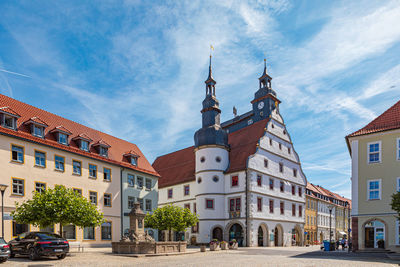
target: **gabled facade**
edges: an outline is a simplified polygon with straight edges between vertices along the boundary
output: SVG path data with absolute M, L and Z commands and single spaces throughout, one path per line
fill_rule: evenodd
M 301 168 L 300 161 L 279 111 L 279 101 L 271 85 L 272 78 L 267 74 L 266 64 L 259 80 L 259 87 L 252 102 L 252 110 L 224 123 L 220 123 L 220 111 L 215 88 L 216 82 L 213 78 L 210 59 L 209 77 L 206 81 L 206 96 L 203 102 L 202 115 L 202 127 L 195 133 L 194 140 L 195 146 L 183 149 L 157 158 L 153 164 L 154 169 L 161 175 L 159 182 L 159 206 L 171 204 L 189 208 L 197 213 L 200 219 L 198 226 L 188 230 L 184 233 L 187 241 L 194 243 L 208 243 L 211 239 L 228 240 L 236 239 L 243 246 L 287 246 L 303 244 L 306 178 Z M 181 234 L 177 234 L 175 238 L 181 238 Z
M 88 199 L 102 211 L 106 221 L 101 227 L 81 229 L 73 225 L 63 226 L 63 234 L 67 239 L 86 243 L 86 245 L 109 245 L 111 241 L 119 241 L 123 232 L 125 219 L 121 220 L 121 216 L 126 217 L 123 213 L 130 192 L 127 188 L 125 180 L 125 173 L 131 173 L 152 180 L 150 191 L 140 188 L 143 199 L 147 194 L 152 200 L 152 209 L 157 205 L 157 185 L 158 175 L 137 146 L 133 144 L 29 105 L 0 94 L 0 164 L 2 168 L 0 183 L 8 186 L 4 195 L 4 207 L 5 217 L 4 226 L 5 234 L 4 238 L 8 241 L 19 234 L 31 230 L 39 230 L 32 226 L 19 224 L 12 220 L 10 214 L 15 208 L 15 202 L 21 202 L 32 198 L 34 192 L 40 192 L 56 185 L 63 185 L 74 190 Z M 136 164 L 132 164 L 124 155 L 128 149 L 138 157 Z M 59 232 L 59 224 L 44 230 Z
M 346 140 L 352 161 L 352 221 L 353 247 L 355 250 L 369 248 L 384 248 L 396 250 L 400 243 L 400 239 L 399 222 L 396 217 L 396 213 L 391 208 L 390 203 L 392 194 L 399 191 L 400 177 L 400 100 L 390 108 L 367 125 L 361 129 L 347 136 Z

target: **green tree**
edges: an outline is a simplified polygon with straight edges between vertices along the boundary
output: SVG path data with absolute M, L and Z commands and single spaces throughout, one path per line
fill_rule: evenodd
M 147 214 L 145 218 L 145 226 L 149 228 L 158 229 L 159 231 L 168 230 L 169 232 L 169 240 L 172 240 L 172 230 L 179 232 L 184 230 L 189 227 L 195 226 L 199 220 L 197 214 L 193 214 L 189 209 L 185 209 L 180 207 L 171 205 L 168 205 L 154 210 L 153 214 Z
M 44 227 L 52 226 L 55 224 L 60 224 L 60 234 L 62 234 L 62 225 L 73 224 L 80 227 L 94 227 L 100 225 L 104 222 L 102 213 L 92 204 L 85 198 L 78 193 L 61 185 L 57 185 L 54 189 L 48 189 L 40 193 L 36 192 L 31 200 L 24 201 L 23 203 L 16 203 L 16 210 L 12 212 L 13 219 L 18 223 L 25 224 L 31 224 L 35 226 Z
M 390 204 L 392 209 L 397 212 L 397 217 L 400 218 L 400 192 L 398 192 L 393 194 L 392 193 L 391 199 L 392 197 L 391 202 Z

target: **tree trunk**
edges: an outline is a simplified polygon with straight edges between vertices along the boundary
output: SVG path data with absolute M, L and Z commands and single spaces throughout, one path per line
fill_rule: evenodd
M 60 224 L 60 231 L 59 231 L 61 236 L 64 237 L 62 232 L 63 228 L 61 222 Z
M 169 240 L 167 241 L 172 241 L 172 231 L 173 230 L 169 229 Z

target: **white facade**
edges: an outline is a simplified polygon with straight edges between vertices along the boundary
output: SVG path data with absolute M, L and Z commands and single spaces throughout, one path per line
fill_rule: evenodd
M 195 181 L 173 185 L 159 189 L 159 207 L 168 204 L 183 206 L 190 204 L 192 212 L 196 204 L 196 210 L 200 220 L 198 232 L 188 229 L 185 234 L 186 240 L 199 243 L 208 243 L 214 238 L 227 240 L 243 238 L 239 242 L 245 246 L 290 246 L 295 244 L 300 245 L 303 241 L 305 205 L 305 195 L 306 179 L 302 171 L 298 155 L 295 151 L 280 114 L 275 109 L 265 126 L 265 133 L 260 137 L 255 153 L 249 156 L 247 160 L 247 169 L 230 173 L 223 172 L 229 168 L 229 151 L 223 147 L 211 146 L 199 147 L 195 153 Z M 184 196 L 184 185 L 189 185 L 191 194 Z M 208 200 L 213 200 L 213 208 L 206 206 Z M 172 197 L 168 199 L 168 192 L 171 188 L 173 192 Z M 237 177 L 237 185 L 232 185 L 233 177 Z M 270 189 L 270 179 L 274 185 Z M 257 182 L 261 176 L 261 185 Z M 235 203 L 232 210 L 231 206 L 231 202 Z M 261 200 L 261 211 L 258 205 Z M 270 204 L 274 205 L 270 212 Z M 281 214 L 281 204 L 283 209 Z

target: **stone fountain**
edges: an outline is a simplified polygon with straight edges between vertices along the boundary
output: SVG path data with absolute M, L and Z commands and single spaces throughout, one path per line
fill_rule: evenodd
M 118 254 L 160 254 L 173 253 L 186 252 L 186 242 L 176 242 L 172 241 L 164 242 L 157 242 L 149 235 L 144 230 L 144 218 L 146 214 L 140 209 L 140 203 L 136 202 L 134 206 L 129 214 L 130 224 L 129 230 L 129 234 L 124 236 L 119 242 L 112 242 L 112 252 Z

